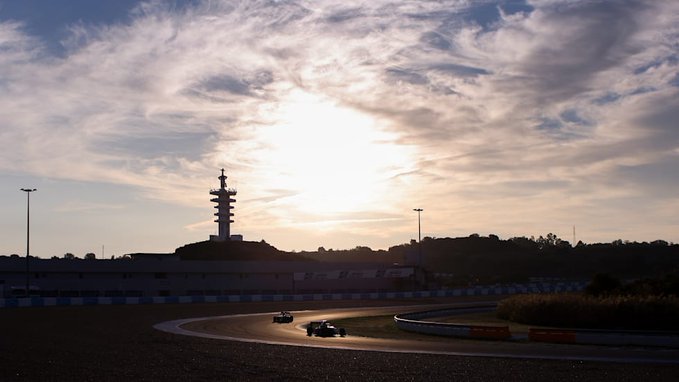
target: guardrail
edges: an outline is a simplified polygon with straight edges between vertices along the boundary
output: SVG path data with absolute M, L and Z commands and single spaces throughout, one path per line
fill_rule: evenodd
M 394 320 L 397 327 L 401 330 L 420 333 L 454 337 L 487 339 L 506 340 L 511 338 L 511 334 L 508 326 L 473 325 L 425 321 L 421 320 L 426 318 L 452 316 L 453 315 L 493 311 L 497 308 L 497 304 L 480 303 L 469 306 L 449 308 L 437 310 L 408 313 L 394 316 Z
M 496 309 L 496 304 L 479 303 L 471 305 L 435 310 L 407 313 L 394 316 L 395 325 L 401 330 L 426 334 L 477 339 L 510 340 L 519 338 L 512 335 L 508 326 L 480 325 L 472 325 L 426 321 L 426 318 L 451 316 L 461 314 L 492 311 Z M 527 341 L 538 342 L 595 345 L 636 346 L 653 346 L 675 348 L 679 348 L 679 332 L 657 331 L 629 331 L 615 330 L 581 329 L 529 328 Z

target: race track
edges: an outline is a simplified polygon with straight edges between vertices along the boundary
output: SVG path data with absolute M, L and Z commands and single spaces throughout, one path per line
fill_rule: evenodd
M 418 305 L 318 310 L 308 311 L 294 311 L 294 322 L 290 324 L 272 324 L 272 316 L 278 312 L 210 317 L 202 317 L 163 322 L 153 326 L 159 330 L 177 334 L 224 340 L 261 343 L 275 345 L 315 347 L 369 351 L 489 357 L 532 359 L 545 359 L 635 363 L 679 364 L 679 350 L 675 349 L 628 347 L 595 346 L 477 340 L 450 338 L 443 340 L 439 337 L 432 338 L 424 336 L 415 340 L 374 338 L 354 336 L 327 338 L 307 337 L 305 327 L 308 322 L 325 319 L 330 320 L 352 317 L 390 315 L 415 311 L 446 307 L 438 305 Z

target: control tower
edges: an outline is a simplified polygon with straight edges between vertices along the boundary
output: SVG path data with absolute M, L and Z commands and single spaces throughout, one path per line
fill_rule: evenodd
M 231 239 L 230 230 L 230 223 L 235 222 L 231 219 L 234 215 L 231 211 L 234 207 L 229 204 L 237 200 L 230 198 L 236 195 L 237 191 L 235 189 L 227 188 L 226 183 L 227 176 L 224 175 L 224 169 L 221 169 L 221 176 L 217 177 L 220 179 L 220 188 L 210 190 L 210 194 L 216 196 L 210 200 L 218 204 L 214 207 L 218 210 L 214 215 L 218 217 L 214 221 L 218 223 L 218 235 L 210 235 L 210 241 L 225 241 Z

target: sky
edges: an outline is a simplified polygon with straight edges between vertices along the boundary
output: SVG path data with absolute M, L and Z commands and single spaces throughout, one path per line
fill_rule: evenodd
M 231 231 L 251 241 L 263 240 L 283 250 L 349 249 L 360 245 L 382 250 L 418 238 L 417 208 L 421 208 L 421 237 L 456 237 L 495 234 L 504 239 L 553 233 L 567 241 L 593 242 L 666 240 L 679 243 L 679 2 L 669 0 L 403 1 L 359 0 L 316 1 L 272 0 L 262 1 L 0 0 L 0 254 L 26 254 L 28 196 L 20 188 L 37 188 L 30 196 L 30 254 L 44 258 L 92 252 L 102 259 L 137 252 L 172 252 L 181 245 L 206 240 L 217 231 L 209 189 L 219 187 L 220 169 L 225 168 L 228 186 L 238 189 Z

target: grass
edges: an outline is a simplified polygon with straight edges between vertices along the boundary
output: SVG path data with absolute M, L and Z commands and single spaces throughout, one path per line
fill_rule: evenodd
M 398 329 L 395 324 L 393 319 L 393 315 L 384 315 L 380 316 L 356 317 L 333 320 L 333 324 L 338 327 L 344 327 L 349 335 L 368 337 L 421 340 L 431 341 L 434 337 L 443 341 L 449 341 L 450 337 L 443 337 L 409 332 Z M 510 331 L 514 334 L 527 333 L 530 326 L 500 319 L 495 316 L 495 312 L 486 312 L 482 313 L 474 313 L 458 315 L 439 319 L 429 319 L 432 321 L 452 323 L 495 326 L 509 326 Z
M 421 335 L 416 334 L 403 331 L 397 328 L 393 319 L 393 315 L 382 315 L 378 316 L 356 317 L 332 320 L 335 327 L 341 327 L 346 329 L 348 334 L 357 336 L 383 338 L 410 339 L 414 339 L 421 338 Z

